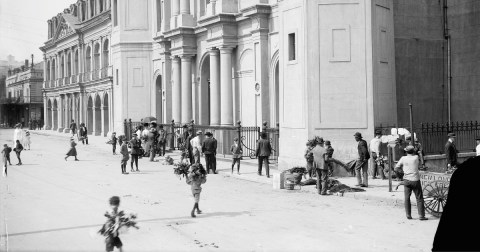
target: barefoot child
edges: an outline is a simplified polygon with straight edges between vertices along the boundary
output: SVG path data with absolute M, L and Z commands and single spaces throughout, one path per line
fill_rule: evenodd
M 22 150 L 24 149 L 22 143 L 21 145 L 20 140 L 16 140 L 16 147 L 14 149 L 15 152 L 18 160 L 18 163 L 15 165 L 22 165 L 22 162 L 20 156 Z
M 199 208 L 200 192 L 201 194 L 202 189 L 201 184 L 204 184 L 206 181 L 206 172 L 202 165 L 198 163 L 195 163 L 190 167 L 186 182 L 191 186 L 192 193 L 195 200 L 195 203 L 193 208 L 191 212 L 191 217 L 195 218 L 196 217 L 195 212 L 195 210 L 197 210 L 197 214 L 201 214 L 202 212 Z
M 116 155 L 116 149 L 117 141 L 116 132 L 113 132 L 111 137 L 111 141 L 113 153 L 113 155 Z
M 2 151 L 3 161 L 4 164 L 3 169 L 3 175 L 4 177 L 7 176 L 7 161 L 11 166 L 10 159 L 10 152 L 13 150 L 6 144 L 4 144 L 4 147 Z
M 129 160 L 129 154 L 125 136 L 123 135 L 119 137 L 119 141 L 121 142 L 121 148 L 120 153 L 122 156 L 121 162 L 121 166 L 122 174 L 129 174 L 126 170 L 127 161 Z
M 231 151 L 233 160 L 231 169 L 231 171 L 233 175 L 235 163 L 236 165 L 237 163 L 237 174 L 240 175 L 239 168 L 240 170 L 240 162 L 243 151 L 238 139 L 239 138 L 235 138 L 234 140 L 234 144 L 231 147 Z

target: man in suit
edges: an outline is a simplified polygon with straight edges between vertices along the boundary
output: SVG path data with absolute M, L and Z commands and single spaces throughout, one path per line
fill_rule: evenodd
M 163 125 L 161 125 L 159 126 L 158 137 L 158 147 L 159 155 L 161 156 L 165 156 L 166 141 L 167 135 L 166 131 L 164 130 Z
M 262 174 L 262 166 L 265 161 L 265 167 L 267 178 L 269 178 L 269 172 L 268 157 L 270 156 L 272 148 L 270 142 L 267 138 L 267 133 L 263 132 L 261 134 L 261 138 L 257 143 L 256 156 L 258 160 L 258 173 L 257 173 L 260 177 Z
M 382 134 L 381 130 L 376 130 L 375 132 L 375 136 L 370 142 L 370 150 L 372 158 L 372 179 L 376 179 L 377 174 L 379 174 L 380 175 L 382 179 L 386 179 L 382 167 L 377 165 L 377 158 L 378 160 L 380 154 L 381 138 Z
M 368 147 L 366 141 L 362 139 L 362 136 L 360 132 L 356 132 L 354 135 L 355 139 L 358 143 L 358 154 L 359 156 L 356 163 L 355 169 L 357 181 L 357 185 L 356 186 L 364 187 L 368 187 L 368 160 L 370 157 L 368 150 Z M 363 178 L 363 183 L 362 180 L 362 176 Z
M 457 155 L 457 151 L 456 147 L 454 143 L 456 137 L 455 133 L 451 132 L 453 133 L 448 133 L 448 140 L 445 146 L 445 151 L 447 163 L 447 167 L 445 173 L 448 173 L 453 172 L 457 165 L 457 160 L 458 156 Z
M 328 159 L 328 155 L 327 151 L 324 147 L 324 142 L 323 138 L 319 137 L 321 138 L 316 138 L 316 145 L 311 151 L 312 154 L 314 159 L 313 164 L 316 172 L 317 178 L 317 189 L 318 193 L 322 195 L 326 195 L 327 188 L 328 174 L 328 166 L 326 162 Z
M 206 132 L 205 135 L 206 137 L 202 144 L 202 151 L 205 155 L 205 159 L 207 172 L 208 175 L 210 172 L 211 169 L 215 175 L 216 173 L 217 175 L 215 164 L 214 166 L 215 159 L 214 158 L 216 153 L 217 145 L 216 141 L 213 139 L 212 134 L 211 132 Z

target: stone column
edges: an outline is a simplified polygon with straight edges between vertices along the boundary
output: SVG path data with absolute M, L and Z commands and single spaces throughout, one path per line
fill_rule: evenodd
M 92 130 L 91 128 L 92 135 L 99 135 L 99 132 L 97 132 L 97 119 L 96 121 L 97 115 L 99 108 L 97 108 L 95 103 L 96 103 L 94 98 L 92 101 L 93 102 L 92 107 L 92 115 L 93 113 L 92 120 L 93 120 L 92 125 Z
M 213 48 L 209 50 L 210 60 L 210 125 L 220 125 L 220 68 L 220 64 L 219 51 Z
M 76 112 L 76 96 L 74 92 L 72 95 L 72 118 L 78 126 L 78 124 L 79 124 Z
M 162 17 L 161 32 L 163 33 L 169 30 L 170 28 L 171 11 L 170 6 L 170 1 L 162 1 L 163 5 L 161 10 L 162 12 Z
M 194 25 L 193 18 L 193 17 L 190 12 L 190 0 L 180 0 L 180 15 L 177 19 L 177 27 L 190 27 Z
M 63 114 L 64 110 L 64 95 L 60 95 L 59 97 L 58 110 L 57 115 L 58 113 L 58 132 L 62 132 L 64 128 L 64 118 Z
M 221 89 L 221 125 L 228 126 L 233 125 L 233 106 L 232 83 L 232 62 L 231 64 L 232 56 L 232 47 L 220 47 L 220 57 Z
M 182 118 L 181 117 L 181 92 L 182 94 L 181 85 L 181 70 L 180 68 L 181 66 L 179 57 L 173 57 L 172 60 L 173 75 L 172 80 L 173 78 L 172 89 L 172 119 L 176 121 L 176 122 L 180 122 Z
M 102 102 L 100 110 L 101 114 L 101 134 L 99 135 L 104 136 L 106 136 L 106 130 L 108 129 L 105 129 L 105 109 L 109 107 L 105 106 L 103 102 Z
M 81 92 L 79 94 L 79 123 L 85 123 L 85 113 L 84 98 L 84 94 L 85 93 Z
M 189 55 L 182 55 L 181 58 L 181 91 L 182 99 L 181 97 L 182 104 L 181 106 L 182 114 L 181 123 L 187 123 L 192 120 L 192 83 L 191 64 L 191 60 L 193 58 Z
M 170 20 L 170 29 L 174 29 L 177 28 L 177 17 L 179 16 L 180 12 L 180 0 L 172 0 L 172 16 Z
M 113 103 L 112 90 L 108 90 L 107 92 L 108 96 L 108 116 L 109 114 L 108 118 L 109 122 L 108 121 L 109 128 L 107 133 L 109 132 L 113 132 L 114 127 L 113 123 L 114 123 L 113 115 L 114 117 L 113 108 Z
M 58 110 L 56 110 L 55 110 L 53 106 L 54 102 L 52 102 L 52 106 L 51 109 L 52 113 L 51 122 L 51 128 L 52 130 L 56 130 L 55 125 L 55 119 L 54 115 L 55 111 L 57 111 L 57 118 L 58 116 Z M 58 102 L 57 104 L 57 109 L 58 109 Z M 56 99 L 55 97 L 54 100 Z M 58 123 L 57 126 L 58 128 Z
M 48 102 L 47 97 L 44 97 L 44 119 L 45 123 L 44 126 L 44 130 L 50 129 L 48 120 Z
M 44 55 L 43 59 L 44 61 L 44 70 L 43 68 L 44 83 L 43 88 L 49 87 L 48 86 L 47 70 L 47 64 L 48 64 L 46 56 Z

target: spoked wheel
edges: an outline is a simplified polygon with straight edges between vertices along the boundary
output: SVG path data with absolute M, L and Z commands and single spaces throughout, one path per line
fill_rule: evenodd
M 443 211 L 446 204 L 448 193 L 449 182 L 437 180 L 431 182 L 427 184 L 423 187 L 423 192 L 425 209 L 431 214 L 436 217 L 440 217 Z

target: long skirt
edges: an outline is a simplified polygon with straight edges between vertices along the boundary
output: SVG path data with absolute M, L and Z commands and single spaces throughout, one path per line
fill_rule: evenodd
M 66 155 L 69 156 L 77 156 L 77 152 L 75 147 L 74 147 L 70 148 L 70 149 L 67 153 Z

